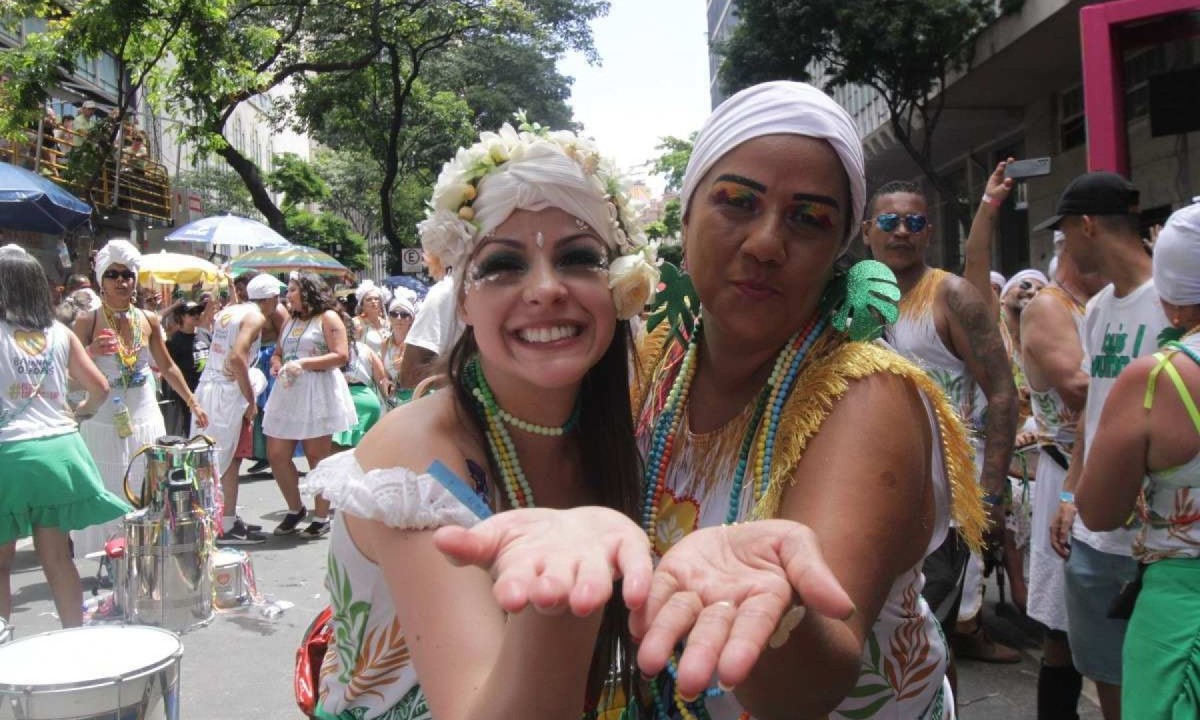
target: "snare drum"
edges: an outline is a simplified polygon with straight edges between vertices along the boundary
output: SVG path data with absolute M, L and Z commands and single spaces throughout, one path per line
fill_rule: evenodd
M 0 647 L 0 720 L 179 720 L 179 676 L 183 645 L 174 633 L 158 628 L 123 626 L 95 626 L 49 632 L 18 640 Z

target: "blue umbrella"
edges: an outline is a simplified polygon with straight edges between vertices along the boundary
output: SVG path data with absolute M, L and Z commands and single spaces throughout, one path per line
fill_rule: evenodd
M 166 236 L 165 241 L 206 243 L 213 245 L 258 247 L 289 244 L 288 240 L 263 223 L 247 218 L 230 215 L 203 218 L 184 225 Z
M 429 290 L 428 286 L 414 276 L 410 275 L 394 275 L 384 278 L 382 284 L 390 289 L 393 289 L 399 286 L 405 287 L 415 292 L 418 298 L 423 299 Z
M 0 228 L 49 234 L 61 234 L 74 229 L 87 222 L 91 214 L 92 207 L 52 181 L 38 174 L 8 163 L 0 162 Z

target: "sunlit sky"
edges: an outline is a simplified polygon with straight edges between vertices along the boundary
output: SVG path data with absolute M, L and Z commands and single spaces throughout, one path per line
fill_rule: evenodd
M 684 137 L 698 129 L 710 111 L 705 0 L 612 0 L 610 13 L 592 24 L 596 48 L 601 58 L 600 66 L 589 66 L 582 55 L 573 54 L 559 64 L 560 72 L 574 78 L 571 102 L 576 121 L 584 125 L 584 133 L 594 138 L 603 154 L 614 157 L 625 172 L 636 177 L 647 175 L 646 163 L 658 154 L 655 148 L 661 137 L 669 135 Z M 644 177 L 654 192 L 660 192 L 663 184 L 657 177 Z

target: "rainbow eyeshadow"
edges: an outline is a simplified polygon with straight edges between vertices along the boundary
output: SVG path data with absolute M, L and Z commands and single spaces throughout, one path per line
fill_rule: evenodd
M 823 203 L 808 201 L 798 201 L 793 210 L 792 217 L 815 226 L 823 230 L 832 230 L 834 226 L 833 208 Z
M 734 182 L 717 180 L 713 185 L 710 197 L 715 203 L 728 204 L 738 207 L 750 209 L 757 207 L 758 197 L 753 190 L 743 185 Z

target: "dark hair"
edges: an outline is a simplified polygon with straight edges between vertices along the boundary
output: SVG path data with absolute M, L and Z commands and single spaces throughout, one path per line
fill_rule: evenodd
M 576 429 L 571 435 L 576 441 L 585 486 L 594 491 L 597 504 L 619 511 L 640 525 L 642 486 L 642 462 L 636 446 L 630 396 L 630 349 L 634 346 L 629 321 L 618 321 L 613 339 L 604 355 L 583 377 L 578 400 L 580 412 Z M 628 615 L 618 590 L 606 607 L 588 682 L 588 697 L 595 697 L 608 677 L 609 668 L 620 653 L 620 667 L 628 674 L 636 666 L 634 648 L 628 629 Z M 449 372 L 459 408 L 468 410 L 460 420 L 480 437 L 485 437 L 484 419 L 466 378 L 466 365 L 480 354 L 472 329 L 469 325 L 449 354 Z M 493 505 L 498 508 L 506 501 L 499 487 L 501 474 L 489 451 L 488 457 Z M 626 687 L 632 687 L 632 678 L 624 678 Z M 636 699 L 627 691 L 631 703 Z
M 1138 214 L 1119 214 L 1117 215 L 1090 215 L 1100 227 L 1111 233 L 1141 239 L 1143 233 Z
M 921 197 L 928 205 L 928 199 L 923 189 L 916 183 L 910 181 L 898 180 L 894 180 L 886 183 L 879 187 L 871 196 L 867 206 L 867 216 L 873 215 L 875 211 L 875 204 L 879 198 L 887 195 L 898 194 L 913 194 Z
M 46 276 L 38 260 L 24 251 L 0 250 L 0 313 L 6 322 L 19 328 L 31 330 L 40 330 L 51 326 L 55 320 L 52 300 Z
M 86 287 L 90 287 L 92 283 L 88 276 L 83 274 L 72 274 L 67 278 L 66 285 L 68 288 L 72 288 L 72 291 Z
M 337 310 L 337 304 L 327 283 L 319 276 L 313 273 L 304 272 L 296 274 L 289 279 L 289 283 L 294 283 L 298 286 L 301 302 L 301 307 L 288 309 L 294 317 L 306 320 L 322 314 L 327 310 Z

